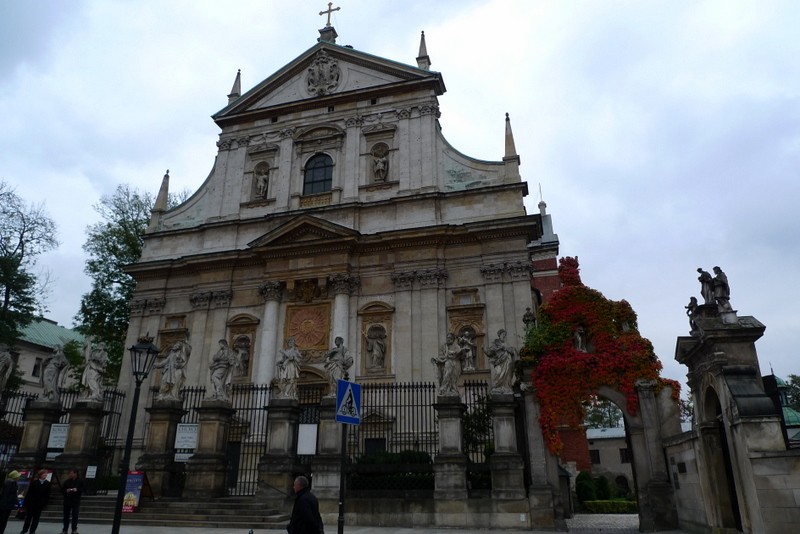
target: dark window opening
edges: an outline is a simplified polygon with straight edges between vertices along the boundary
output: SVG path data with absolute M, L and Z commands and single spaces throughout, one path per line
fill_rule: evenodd
M 620 458 L 620 462 L 623 463 L 631 463 L 632 461 L 632 457 L 630 449 L 626 448 L 621 448 L 623 449 L 619 449 Z
M 333 162 L 331 157 L 325 154 L 317 154 L 306 162 L 304 177 L 303 195 L 327 192 L 331 190 L 332 184 L 332 174 Z
M 592 465 L 597 465 L 601 463 L 600 458 L 600 451 L 598 450 L 589 450 L 590 457 Z

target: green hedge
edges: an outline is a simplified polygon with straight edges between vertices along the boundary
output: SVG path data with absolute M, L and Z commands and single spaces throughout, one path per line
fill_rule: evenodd
M 591 513 L 606 514 L 632 514 L 638 512 L 637 501 L 615 500 L 595 500 L 593 501 L 587 501 L 583 502 L 583 505 L 586 510 Z

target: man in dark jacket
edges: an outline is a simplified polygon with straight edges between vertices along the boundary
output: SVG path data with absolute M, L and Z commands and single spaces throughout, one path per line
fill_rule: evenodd
M 20 473 L 15 470 L 11 470 L 6 476 L 0 495 L 0 534 L 4 534 L 11 511 L 17 507 L 18 501 L 18 490 L 17 481 L 20 477 Z
M 83 481 L 78 478 L 78 471 L 75 469 L 70 469 L 68 473 L 68 477 L 64 482 L 61 487 L 63 495 L 63 529 L 61 534 L 66 534 L 71 520 L 72 534 L 78 534 L 77 529 L 80 503 L 83 490 Z
M 37 472 L 37 480 L 31 482 L 25 497 L 24 504 L 26 513 L 23 527 L 22 534 L 30 533 L 35 534 L 38 526 L 40 517 L 42 512 L 49 500 L 51 485 L 48 479 L 49 472 L 44 469 Z
M 298 476 L 294 482 L 293 489 L 296 495 L 291 517 L 287 530 L 289 534 L 324 534 L 324 529 L 321 517 L 319 511 L 319 506 L 317 498 L 308 490 L 309 482 L 307 478 L 303 476 Z

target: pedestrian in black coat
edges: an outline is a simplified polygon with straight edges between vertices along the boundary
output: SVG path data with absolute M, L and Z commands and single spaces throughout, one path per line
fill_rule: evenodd
M 0 534 L 4 534 L 11 511 L 17 507 L 18 501 L 18 493 L 17 481 L 20 477 L 20 473 L 15 470 L 8 472 L 0 493 Z
M 291 517 L 287 530 L 289 534 L 324 534 L 324 528 L 319 511 L 319 506 L 317 498 L 309 490 L 309 482 L 307 478 L 303 476 L 298 476 L 294 482 L 293 489 L 296 495 Z
M 78 534 L 77 528 L 81 498 L 83 493 L 84 487 L 83 481 L 78 476 L 78 471 L 75 469 L 70 469 L 68 473 L 68 477 L 64 482 L 61 487 L 63 495 L 63 529 L 61 534 L 66 534 L 71 520 L 72 534 Z
M 36 481 L 31 481 L 24 500 L 25 512 L 25 520 L 21 534 L 27 534 L 25 533 L 35 534 L 38 526 L 40 517 L 42 512 L 49 500 L 51 484 L 47 479 L 49 472 L 43 469 L 37 472 L 38 477 Z

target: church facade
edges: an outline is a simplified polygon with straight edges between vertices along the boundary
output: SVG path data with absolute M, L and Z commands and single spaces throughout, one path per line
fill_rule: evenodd
M 194 350 L 187 368 L 188 384 L 207 385 L 209 360 L 223 338 L 243 359 L 234 381 L 267 385 L 275 376 L 276 354 L 292 338 L 305 357 L 300 381 L 324 381 L 323 355 L 340 336 L 355 360 L 349 376 L 357 382 L 434 380 L 432 360 L 448 333 L 471 338 L 474 346 L 464 377 L 489 378 L 483 349 L 502 328 L 517 347 L 524 336 L 523 314 L 535 306 L 531 283 L 532 260 L 554 264 L 558 244 L 545 213 L 527 214 L 523 201 L 529 187 L 521 176 L 509 120 L 505 122 L 505 153 L 500 161 L 480 161 L 460 153 L 447 142 L 440 131 L 438 98 L 446 91 L 442 75 L 431 70 L 423 35 L 416 67 L 406 65 L 335 44 L 336 30 L 326 27 L 315 45 L 243 95 L 238 74 L 227 106 L 212 117 L 221 129 L 214 166 L 204 184 L 180 206 L 165 211 L 169 177 L 165 175 L 140 261 L 129 269 L 137 281 L 127 342 L 130 346 L 145 332 L 158 333 L 156 343 L 162 348 L 187 337 Z

